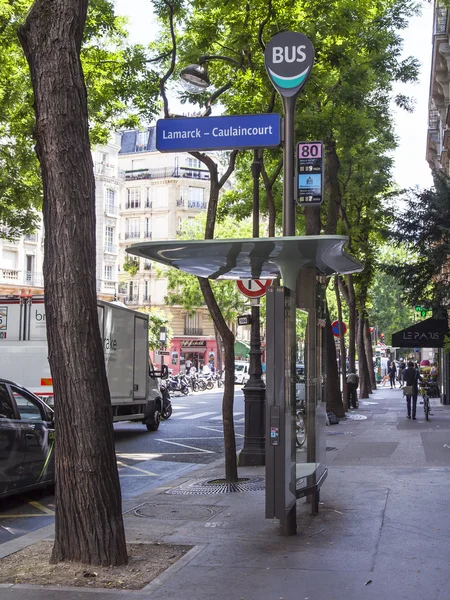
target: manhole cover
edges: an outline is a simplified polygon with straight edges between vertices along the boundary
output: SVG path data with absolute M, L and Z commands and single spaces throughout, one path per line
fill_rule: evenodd
M 211 506 L 199 505 L 165 504 L 154 504 L 146 503 L 133 511 L 135 516 L 163 520 L 195 520 L 208 519 L 224 509 L 225 507 L 216 508 Z
M 265 490 L 265 479 L 262 477 L 249 477 L 247 478 L 239 478 L 239 481 L 235 483 L 227 483 L 222 479 L 201 479 L 191 480 L 177 487 L 167 491 L 166 494 L 181 495 L 204 495 L 221 494 L 233 492 L 239 492 Z

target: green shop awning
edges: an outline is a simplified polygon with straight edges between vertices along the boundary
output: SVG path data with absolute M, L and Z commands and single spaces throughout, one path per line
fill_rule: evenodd
M 236 341 L 234 345 L 234 352 L 236 357 L 247 357 L 249 354 L 250 350 L 250 346 L 244 342 L 240 341 Z

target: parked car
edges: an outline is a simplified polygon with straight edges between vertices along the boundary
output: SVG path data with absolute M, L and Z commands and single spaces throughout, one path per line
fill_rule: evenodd
M 25 388 L 6 379 L 0 379 L 0 498 L 36 488 L 48 486 L 54 483 L 55 472 L 54 453 L 55 435 L 53 410 L 41 399 Z
M 244 385 L 248 381 L 249 377 L 249 362 L 244 362 L 236 361 L 235 364 L 235 384 L 239 384 Z

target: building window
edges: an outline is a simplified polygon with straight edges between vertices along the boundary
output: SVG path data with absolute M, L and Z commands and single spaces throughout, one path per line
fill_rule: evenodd
M 150 288 L 148 280 L 145 280 L 144 285 L 144 295 L 143 300 L 148 302 L 150 299 L 149 288 Z
M 126 222 L 126 230 L 125 237 L 126 239 L 133 238 L 139 238 L 140 236 L 140 223 L 139 219 L 127 219 Z
M 115 214 L 116 210 L 116 194 L 115 190 L 110 189 L 106 189 L 106 211 L 112 214 Z
M 145 218 L 145 229 L 144 234 L 145 232 L 145 238 L 150 238 L 152 237 L 151 226 L 151 218 Z
M 200 326 L 200 315 L 197 313 L 191 315 L 186 313 L 185 320 L 185 328 L 184 335 L 202 335 L 202 330 Z
M 114 252 L 114 227 L 108 226 L 106 226 L 105 231 L 105 249 L 110 252 Z
M 188 208 L 205 208 L 204 195 L 205 190 L 201 187 L 188 187 Z
M 140 208 L 141 204 L 141 189 L 139 186 L 134 188 L 127 188 L 127 200 L 126 209 L 136 209 Z
M 138 132 L 136 140 L 136 151 L 139 152 L 146 151 L 147 149 L 148 140 L 149 136 L 149 132 L 148 130 L 143 132 Z
M 104 272 L 104 276 L 105 280 L 112 281 L 113 279 L 113 266 L 111 265 L 105 265 Z

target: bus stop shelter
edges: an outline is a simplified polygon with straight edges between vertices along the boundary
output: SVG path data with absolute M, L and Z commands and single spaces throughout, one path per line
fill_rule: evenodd
M 325 438 L 325 398 L 326 374 L 323 368 L 325 319 L 320 310 L 320 287 L 324 296 L 324 285 L 320 286 L 319 280 L 338 273 L 347 274 L 362 271 L 362 265 L 344 250 L 347 236 L 317 236 L 207 240 L 180 240 L 143 242 L 128 247 L 127 252 L 197 276 L 212 279 L 281 279 L 283 284 L 268 288 L 266 312 L 266 471 L 266 518 L 280 519 L 281 530 L 284 535 L 294 535 L 296 531 L 296 498 L 311 495 L 313 512 L 318 510 L 320 488 L 327 475 L 325 460 L 326 443 Z M 306 404 L 308 433 L 306 451 L 298 452 L 296 446 L 296 409 L 295 386 L 296 338 L 295 334 L 296 307 L 308 312 L 308 322 L 306 338 Z

